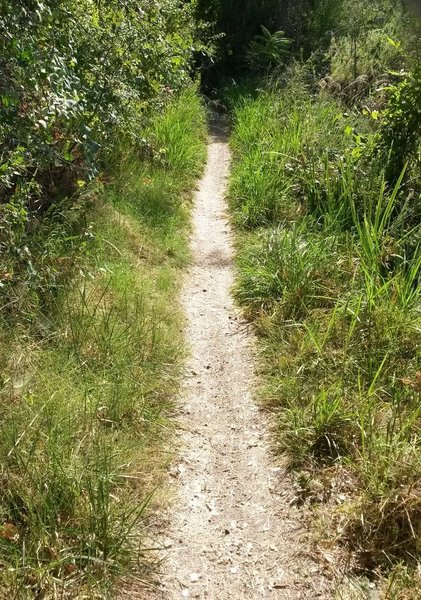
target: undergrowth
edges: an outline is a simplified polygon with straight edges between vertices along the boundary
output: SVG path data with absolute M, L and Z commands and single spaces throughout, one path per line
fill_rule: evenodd
M 22 598 L 59 597 L 109 597 L 114 579 L 135 565 L 140 577 L 148 565 L 147 538 L 149 506 L 169 451 L 167 442 L 172 427 L 170 414 L 183 354 L 182 336 L 183 322 L 176 301 L 182 269 L 188 262 L 187 238 L 191 189 L 203 165 L 206 127 L 203 106 L 194 91 L 188 91 L 172 101 L 162 115 L 155 118 L 146 132 L 147 149 L 139 155 L 127 151 L 113 168 L 113 175 L 90 192 L 91 208 L 84 233 L 87 245 L 68 286 L 54 291 L 49 311 L 31 305 L 31 315 L 9 317 L 1 323 L 1 385 L 2 433 L 0 441 L 1 482 L 0 489 L 0 595 Z M 63 265 L 71 258 L 63 255 Z
M 300 65 L 291 72 L 287 86 L 270 85 L 256 97 L 245 96 L 236 103 L 232 141 L 234 160 L 229 195 L 232 217 L 237 227 L 238 277 L 234 293 L 260 334 L 264 385 L 262 395 L 267 406 L 277 414 L 278 448 L 289 456 L 291 468 L 296 472 L 300 500 L 325 506 L 330 537 L 351 549 L 355 571 L 374 578 L 381 570 L 388 574 L 386 598 L 402 597 L 403 589 L 419 595 L 419 584 L 408 583 L 419 561 L 421 516 L 421 462 L 420 458 L 421 402 L 420 346 L 421 338 L 419 171 L 419 136 L 417 150 L 407 154 L 399 174 L 390 176 L 392 153 L 380 155 L 385 124 L 380 115 L 346 107 L 330 94 L 308 86 Z M 384 110 L 386 122 L 394 103 L 393 96 Z

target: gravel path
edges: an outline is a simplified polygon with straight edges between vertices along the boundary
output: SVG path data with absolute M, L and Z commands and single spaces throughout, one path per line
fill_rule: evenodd
M 187 366 L 181 412 L 180 451 L 178 461 L 172 468 L 170 480 L 175 496 L 170 508 L 169 525 L 161 542 L 166 549 L 160 588 L 157 593 L 149 591 L 147 597 L 168 600 L 191 598 L 214 600 L 250 600 L 264 598 L 295 599 L 330 598 L 326 583 L 306 549 L 306 533 L 300 522 L 298 509 L 291 506 L 293 490 L 286 474 L 271 461 L 269 427 L 265 417 L 253 401 L 253 337 L 242 321 L 230 294 L 233 281 L 233 251 L 224 198 L 230 158 L 228 144 L 217 127 L 209 142 L 207 167 L 196 196 L 192 242 L 193 264 L 186 279 L 182 299 L 188 320 L 187 335 L 191 349 L 191 357 Z

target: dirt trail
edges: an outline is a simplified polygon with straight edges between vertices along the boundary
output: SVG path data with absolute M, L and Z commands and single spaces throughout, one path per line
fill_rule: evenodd
M 160 590 L 156 593 L 149 592 L 148 597 L 167 599 L 198 598 L 217 600 L 251 600 L 269 597 L 287 599 L 329 597 L 317 566 L 305 554 L 305 532 L 300 525 L 297 509 L 291 507 L 292 489 L 284 473 L 270 461 L 268 424 L 252 399 L 253 379 L 253 340 L 234 305 L 230 292 L 233 282 L 233 251 L 224 198 L 230 158 L 228 146 L 222 132 L 215 127 L 208 147 L 208 163 L 196 197 L 192 246 L 194 261 L 184 285 L 183 302 L 188 320 L 187 335 L 191 348 L 191 357 L 186 372 L 185 391 L 180 418 L 182 426 L 180 454 L 171 479 L 176 488 L 170 516 L 170 525 L 162 544 L 167 547 Z

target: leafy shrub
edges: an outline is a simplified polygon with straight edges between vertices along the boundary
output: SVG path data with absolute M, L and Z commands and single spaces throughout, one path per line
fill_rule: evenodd
M 262 69 L 268 71 L 272 68 L 279 66 L 285 59 L 288 54 L 288 50 L 292 41 L 285 37 L 284 32 L 278 31 L 272 34 L 262 24 L 262 34 L 254 37 L 249 46 L 245 56 L 246 61 L 251 70 L 258 70 Z
M 386 176 L 391 185 L 395 184 L 406 164 L 415 162 L 419 167 L 420 163 L 419 154 L 421 135 L 421 115 L 420 111 L 421 101 L 421 69 L 417 69 L 411 73 L 403 81 L 391 88 L 391 95 L 387 106 L 382 115 L 381 126 L 376 143 L 383 160 L 387 161 Z
M 14 305 L 19 289 L 29 285 L 34 306 L 45 303 L 45 292 L 57 290 L 63 282 L 59 274 L 70 272 L 59 261 L 65 254 L 68 267 L 89 235 L 83 215 L 89 208 L 94 194 L 85 192 L 98 176 L 105 163 L 116 159 L 120 144 L 142 147 L 144 129 L 152 112 L 165 106 L 172 96 L 188 84 L 194 41 L 194 27 L 191 5 L 173 0 L 157 2 L 127 0 L 102 3 L 74 0 L 19 2 L 3 0 L 1 4 L 0 25 L 0 187 L 3 220 L 0 224 L 0 247 L 6 266 L 0 274 L 2 286 L 0 291 L 6 305 Z
M 197 15 L 206 21 L 214 23 L 215 30 L 218 34 L 223 33 L 218 42 L 219 47 L 217 67 L 219 71 L 236 72 L 240 68 L 245 66 L 244 57 L 251 40 L 261 31 L 261 25 L 270 30 L 274 29 L 278 26 L 279 4 L 276 0 L 261 0 L 257 2 L 250 0 L 197 0 Z

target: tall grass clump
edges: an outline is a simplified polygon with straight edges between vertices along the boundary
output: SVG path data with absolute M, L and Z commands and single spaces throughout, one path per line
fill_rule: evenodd
M 192 90 L 179 95 L 151 124 L 144 135 L 149 142 L 147 153 L 123 152 L 120 164 L 114 165 L 114 176 L 97 191 L 90 214 L 86 252 L 70 285 L 62 289 L 51 310 L 35 314 L 36 326 L 29 328 L 19 321 L 12 331 L 9 323 L 2 322 L 2 361 L 0 397 L 2 409 L 0 515 L 1 594 L 22 598 L 45 597 L 109 597 L 115 578 L 137 564 L 137 576 L 148 569 L 147 538 L 151 499 L 160 481 L 160 471 L 168 453 L 168 438 L 171 427 L 170 412 L 183 355 L 182 318 L 173 299 L 177 296 L 181 269 L 186 264 L 189 197 L 204 160 L 205 118 L 201 102 Z
M 236 106 L 232 139 L 234 163 L 229 194 L 232 215 L 238 231 L 238 277 L 234 293 L 261 335 L 264 400 L 278 416 L 279 448 L 289 455 L 291 467 L 297 472 L 301 500 L 323 504 L 335 538 L 352 548 L 353 567 L 371 577 L 383 569 L 391 573 L 388 585 L 397 590 L 408 587 L 403 574 L 412 572 L 419 559 L 419 533 L 421 525 L 421 465 L 419 455 L 421 376 L 420 372 L 421 314 L 420 277 L 421 256 L 418 196 L 421 188 L 419 153 L 406 151 L 398 176 L 390 176 L 391 153 L 386 153 L 385 133 L 392 125 L 396 90 L 381 113 L 348 109 L 330 94 L 302 80 L 297 83 L 294 73 L 285 86 L 270 86 L 258 98 L 246 97 Z M 419 136 L 414 144 L 420 152 Z
M 249 308 L 252 314 L 259 314 L 260 311 L 275 310 L 278 316 L 282 313 L 284 320 L 292 320 L 305 313 L 311 308 L 327 306 L 335 301 L 336 290 L 332 289 L 331 282 L 336 275 L 338 258 L 337 243 L 334 237 L 322 238 L 309 232 L 306 223 L 298 223 L 289 228 L 282 227 L 269 228 L 257 234 L 256 240 L 248 245 L 244 253 L 239 255 L 238 261 L 241 271 L 241 280 L 236 291 L 237 298 Z

